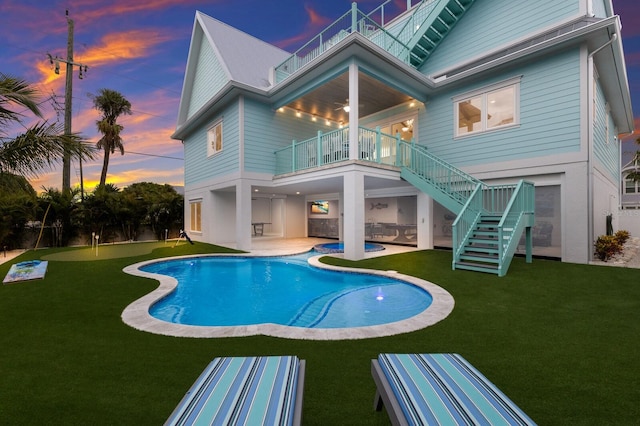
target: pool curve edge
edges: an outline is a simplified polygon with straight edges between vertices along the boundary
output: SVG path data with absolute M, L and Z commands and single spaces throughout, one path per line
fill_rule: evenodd
M 391 278 L 407 282 L 429 292 L 433 299 L 431 305 L 419 314 L 404 320 L 378 325 L 347 328 L 316 329 L 312 328 L 294 327 L 270 323 L 239 326 L 200 326 L 177 324 L 160 320 L 149 315 L 149 308 L 156 302 L 174 290 L 178 283 L 176 279 L 168 276 L 143 271 L 139 269 L 147 264 L 170 260 L 209 257 L 220 257 L 239 256 L 235 253 L 231 254 L 191 255 L 149 260 L 126 266 L 122 271 L 128 274 L 157 280 L 160 284 L 156 289 L 128 305 L 124 310 L 121 317 L 124 323 L 135 329 L 161 335 L 177 337 L 208 338 L 239 337 L 261 335 L 291 339 L 312 340 L 346 340 L 382 337 L 406 333 L 426 328 L 446 318 L 453 310 L 455 303 L 452 295 L 442 288 L 431 282 L 393 271 L 383 271 L 359 268 L 348 268 L 324 264 L 319 261 L 324 254 L 308 258 L 309 265 L 317 268 L 343 272 L 372 274 Z M 243 257 L 265 257 L 249 254 L 242 254 Z

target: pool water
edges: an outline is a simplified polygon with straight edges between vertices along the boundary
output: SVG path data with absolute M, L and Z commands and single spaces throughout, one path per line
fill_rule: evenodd
M 344 242 L 337 242 L 335 243 L 324 243 L 314 246 L 314 250 L 320 253 L 324 253 L 328 254 L 333 253 L 344 253 Z M 372 252 L 385 250 L 384 246 L 380 244 L 372 243 L 365 243 L 364 248 L 365 252 Z
M 178 280 L 177 289 L 150 307 L 150 314 L 160 320 L 180 324 L 206 326 L 233 326 L 271 323 L 295 327 L 318 328 L 337 328 L 371 326 L 403 320 L 419 314 L 429 307 L 433 299 L 427 291 L 405 282 L 375 275 L 329 271 L 312 267 L 307 264 L 308 254 L 296 256 L 260 258 L 242 257 L 209 257 L 171 260 L 151 264 L 141 267 L 143 271 L 171 276 Z

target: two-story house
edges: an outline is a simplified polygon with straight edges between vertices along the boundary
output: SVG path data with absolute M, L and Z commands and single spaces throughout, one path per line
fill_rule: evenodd
M 606 217 L 601 213 L 617 208 L 620 191 L 620 145 L 617 135 L 633 131 L 633 118 L 618 19 L 609 0 L 424 0 L 413 5 L 407 0 L 406 10 L 391 14 L 392 1 L 366 13 L 356 5 L 296 52 L 287 52 L 196 11 L 177 124 L 173 138 L 183 141 L 185 158 L 185 227 L 192 239 L 250 250 L 254 238 L 326 236 L 343 240 L 347 259 L 363 258 L 365 241 L 393 241 L 425 249 L 443 245 L 453 248 L 453 267 L 505 273 L 515 252 L 553 256 L 569 262 L 585 263 L 591 260 L 595 236 L 605 233 Z

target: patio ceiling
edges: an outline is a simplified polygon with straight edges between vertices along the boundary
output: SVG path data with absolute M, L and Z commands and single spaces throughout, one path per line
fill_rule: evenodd
M 346 72 L 334 79 L 288 104 L 289 108 L 335 122 L 341 122 L 348 123 L 349 115 L 341 106 L 345 104 L 348 98 L 349 87 L 348 82 L 348 73 Z M 360 71 L 359 76 L 359 116 L 364 117 L 408 101 L 413 98 L 384 84 L 378 80 Z
M 300 175 L 290 179 L 282 179 L 286 182 L 280 182 L 273 186 L 252 185 L 252 192 L 256 193 L 272 195 L 313 195 L 338 193 L 343 191 L 343 180 L 342 176 L 326 176 L 321 179 L 316 178 L 314 179 L 309 176 Z M 401 180 L 397 171 L 384 170 L 380 170 L 381 176 L 366 175 L 364 179 L 364 186 L 365 192 L 393 189 L 397 193 L 416 189 L 405 181 Z M 235 188 L 229 188 L 231 191 Z M 326 169 L 330 172 L 331 169 Z

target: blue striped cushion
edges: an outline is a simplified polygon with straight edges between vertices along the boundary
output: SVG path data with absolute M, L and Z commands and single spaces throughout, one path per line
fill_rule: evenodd
M 380 354 L 378 360 L 381 368 L 390 384 L 407 420 L 410 425 L 452 424 L 463 425 L 536 425 L 533 421 L 493 384 L 461 356 L 457 354 Z
M 165 425 L 289 425 L 293 422 L 299 363 L 298 357 L 293 356 L 272 356 L 268 357 L 233 357 L 215 358 L 201 374 Z

